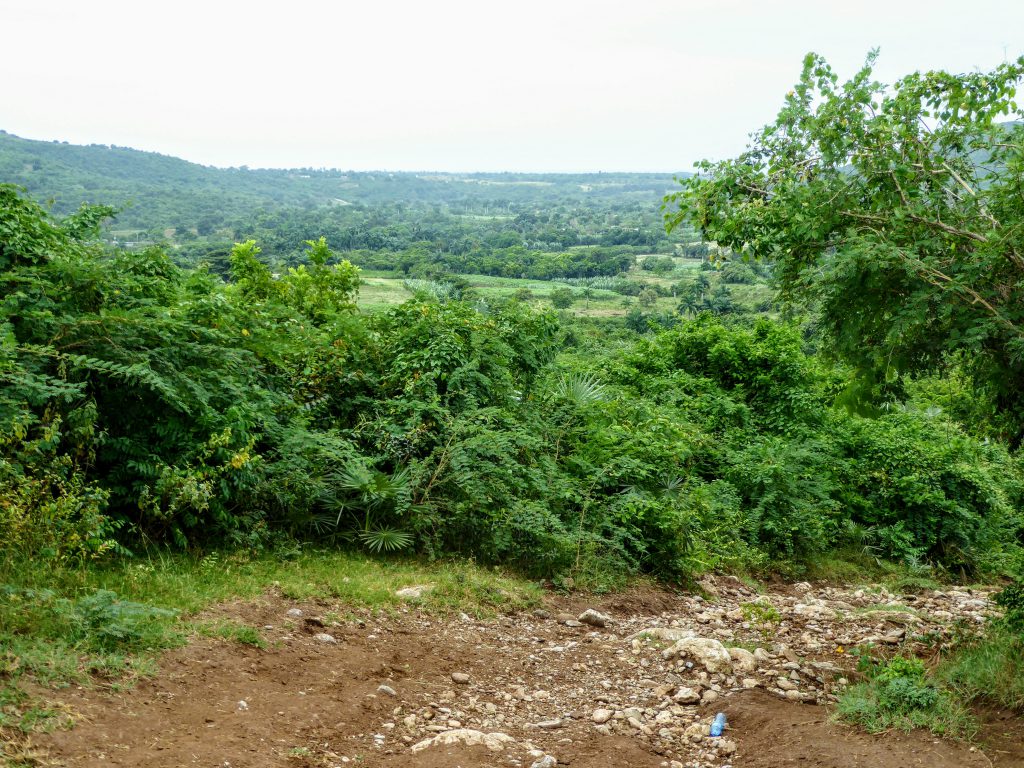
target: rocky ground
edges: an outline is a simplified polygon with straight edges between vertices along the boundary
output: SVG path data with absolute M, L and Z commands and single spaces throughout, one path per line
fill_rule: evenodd
M 404 590 L 408 606 L 391 615 L 347 613 L 344 605 L 296 604 L 270 593 L 259 601 L 222 606 L 213 615 L 259 627 L 268 644 L 265 650 L 204 637 L 164 657 L 160 674 L 128 691 L 71 690 L 62 695 L 63 704 L 79 716 L 76 728 L 46 737 L 35 746 L 55 765 L 82 766 L 436 766 L 550 768 L 557 765 L 725 768 L 729 766 L 1007 766 L 1024 764 L 1024 749 L 1013 749 L 1019 722 L 1005 725 L 987 755 L 976 747 L 941 742 L 926 734 L 867 736 L 830 721 L 828 707 L 856 667 L 849 650 L 870 643 L 891 648 L 921 642 L 934 646 L 947 633 L 983 623 L 993 610 L 985 590 L 950 590 L 898 596 L 883 590 L 846 589 L 798 584 L 760 594 L 732 578 L 706 579 L 702 596 L 639 590 L 596 603 L 561 597 L 534 613 L 481 621 L 465 615 L 442 619 L 418 612 L 417 597 L 429 584 Z M 708 735 L 713 717 L 722 711 L 729 723 L 721 738 Z

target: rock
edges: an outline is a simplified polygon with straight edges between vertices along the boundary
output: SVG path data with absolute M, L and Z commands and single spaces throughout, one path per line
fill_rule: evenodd
M 557 766 L 557 762 L 556 758 L 550 755 L 544 755 L 544 756 L 532 763 L 530 768 L 554 768 Z
M 565 626 L 569 627 L 578 628 L 585 625 L 575 619 L 570 619 L 562 622 Z
M 471 729 L 457 729 L 441 733 L 431 738 L 419 742 L 411 747 L 411 752 L 416 753 L 428 748 L 438 746 L 449 746 L 459 744 L 470 746 L 484 745 L 488 750 L 499 752 L 515 744 L 515 739 L 507 734 L 499 732 L 487 733 Z
M 614 716 L 614 710 L 601 708 L 593 711 L 591 718 L 595 724 L 602 724 L 607 722 Z
M 812 590 L 812 585 L 807 582 L 797 582 L 792 585 L 793 590 L 799 594 L 806 594 Z
M 692 688 L 688 687 L 682 687 L 672 696 L 674 702 L 681 704 L 695 704 L 700 701 L 700 694 Z
M 757 668 L 757 659 L 753 653 L 743 648 L 734 647 L 727 650 L 731 658 L 734 669 L 740 672 L 754 672 Z
M 804 694 L 797 690 L 785 690 L 785 699 L 793 701 L 802 701 L 804 698 Z
M 552 719 L 543 721 L 536 723 L 537 727 L 546 730 L 554 730 L 563 727 L 564 723 L 562 719 Z
M 693 741 L 697 741 L 710 735 L 710 724 L 703 722 L 696 722 L 687 727 L 684 732 L 684 737 L 688 738 Z
M 382 684 L 377 688 L 377 692 L 391 697 L 396 697 L 397 695 L 396 690 L 386 684 Z
M 695 633 L 691 630 L 686 630 L 674 627 L 652 627 L 630 635 L 627 639 L 631 640 L 636 639 L 642 639 L 655 640 L 670 643 L 675 643 L 682 639 L 691 638 L 695 637 Z
M 338 642 L 335 637 L 327 633 L 319 633 L 314 635 L 314 639 L 321 643 L 330 644 L 335 644 Z
M 588 609 L 577 617 L 577 620 L 582 623 L 597 627 L 605 627 L 612 622 L 611 617 L 599 612 L 594 609 Z
M 798 603 L 793 609 L 793 614 L 807 618 L 816 619 L 834 620 L 837 616 L 836 611 L 824 605 L 808 604 L 804 604 Z
M 785 691 L 790 691 L 797 690 L 798 686 L 797 684 L 787 678 L 783 677 L 780 677 L 775 680 L 777 687 L 778 687 Z
M 414 714 L 410 714 L 403 719 L 403 723 L 407 728 L 411 729 L 415 727 L 417 723 L 417 716 Z
M 717 747 L 717 751 L 720 753 L 729 755 L 735 753 L 737 746 L 735 742 L 729 739 L 723 739 L 718 740 Z
M 247 711 L 249 708 L 247 701 L 241 699 L 237 704 L 238 711 Z
M 464 685 L 469 683 L 471 679 L 469 674 L 464 673 L 460 672 L 453 672 L 451 676 L 452 681 L 458 684 Z
M 303 614 L 302 610 L 298 608 L 290 608 L 286 613 L 287 616 L 295 618 L 301 617 Z
M 417 599 L 422 597 L 424 593 L 430 590 L 430 585 L 415 585 L 396 590 L 395 595 L 404 599 Z
M 634 707 L 630 707 L 623 710 L 623 717 L 628 720 L 630 719 L 634 719 L 638 720 L 642 719 L 643 715 L 642 711 L 638 708 Z
M 627 723 L 636 730 L 640 731 L 647 735 L 653 734 L 652 729 L 644 724 L 636 718 L 627 718 Z
M 719 693 L 711 689 L 705 691 L 701 697 L 700 705 L 707 705 L 716 701 L 720 698 Z
M 702 664 L 708 672 L 728 674 L 732 668 L 732 659 L 728 651 L 721 642 L 712 638 L 683 638 L 662 653 L 665 659 L 680 658 L 692 658 Z
M 760 684 L 758 680 L 754 678 L 744 678 L 741 683 L 742 687 L 745 689 L 752 689 L 758 687 Z
M 765 663 L 771 661 L 771 656 L 764 648 L 757 647 L 753 653 L 755 659 L 759 662 Z

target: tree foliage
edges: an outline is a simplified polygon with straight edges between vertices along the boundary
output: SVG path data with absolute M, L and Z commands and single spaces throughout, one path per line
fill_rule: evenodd
M 1020 190 L 1024 173 L 1024 115 L 1014 98 L 1024 70 L 1024 58 L 989 71 L 958 75 L 941 72 L 914 73 L 887 87 L 873 79 L 874 53 L 856 75 L 844 83 L 821 57 L 811 54 L 775 122 L 752 136 L 750 147 L 735 159 L 701 165 L 700 175 L 682 181 L 683 189 L 667 198 L 669 227 L 693 221 L 708 239 L 739 253 L 774 263 L 785 298 L 811 304 L 833 350 L 858 369 L 862 399 L 886 400 L 902 391 L 907 376 L 961 365 L 1002 415 L 1004 433 L 1018 443 L 1024 433 L 1024 201 Z

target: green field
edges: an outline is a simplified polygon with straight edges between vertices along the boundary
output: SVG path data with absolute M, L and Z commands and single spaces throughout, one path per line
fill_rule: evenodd
M 565 311 L 574 316 L 596 318 L 625 317 L 633 308 L 640 307 L 644 312 L 674 314 L 678 309 L 678 287 L 693 284 L 700 269 L 701 260 L 678 257 L 672 258 L 676 265 L 672 272 L 656 274 L 640 268 L 643 257 L 638 257 L 636 265 L 622 277 L 663 292 L 653 304 L 644 305 L 635 297 L 604 288 L 591 287 L 588 297 L 585 286 L 559 280 L 522 279 L 484 275 L 457 275 L 458 280 L 465 281 L 474 296 L 487 300 L 508 299 L 525 289 L 531 294 L 524 302 L 535 308 L 551 308 L 551 292 L 558 288 L 570 287 L 576 296 L 574 304 Z M 362 310 L 372 312 L 391 307 L 413 298 L 414 292 L 407 284 L 408 278 L 390 272 L 363 270 L 358 304 Z M 750 312 L 774 296 L 774 290 L 763 281 L 751 284 L 736 284 L 728 286 L 736 304 Z M 722 278 L 715 270 L 708 273 L 712 286 L 716 286 Z

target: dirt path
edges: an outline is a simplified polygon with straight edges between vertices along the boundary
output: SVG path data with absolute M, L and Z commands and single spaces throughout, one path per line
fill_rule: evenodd
M 979 622 L 989 607 L 986 593 L 951 592 L 899 599 L 886 593 L 812 589 L 808 584 L 759 597 L 734 580 L 707 581 L 708 599 L 647 591 L 617 596 L 595 606 L 563 598 L 535 613 L 480 622 L 465 616 L 443 620 L 418 613 L 414 602 L 394 616 L 346 615 L 342 606 L 297 604 L 270 593 L 258 601 L 220 606 L 213 615 L 261 628 L 266 650 L 206 637 L 163 657 L 159 675 L 124 692 L 71 689 L 58 695 L 78 715 L 77 727 L 38 739 L 55 766 L 381 766 L 551 768 L 546 755 L 574 768 L 715 766 L 755 767 L 1006 768 L 1024 765 L 1020 720 L 1001 720 L 988 754 L 918 733 L 871 737 L 830 722 L 827 706 L 851 664 L 843 649 L 873 637 L 876 643 L 902 643 L 907 633 L 942 633 L 955 621 Z M 723 738 L 707 738 L 707 725 L 718 710 L 727 713 L 730 727 Z M 612 618 L 605 627 L 579 623 L 576 617 L 589 606 Z

